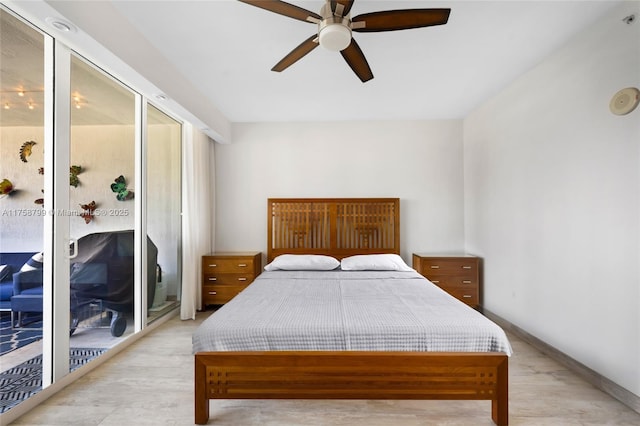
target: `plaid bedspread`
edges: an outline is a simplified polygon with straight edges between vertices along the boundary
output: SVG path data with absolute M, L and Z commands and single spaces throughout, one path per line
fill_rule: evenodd
M 451 296 L 415 272 L 371 271 L 278 271 L 264 272 L 241 293 L 205 320 L 193 335 L 193 353 L 209 351 L 288 350 L 324 350 L 478 352 L 501 352 L 511 355 L 511 346 L 503 330 L 481 314 Z

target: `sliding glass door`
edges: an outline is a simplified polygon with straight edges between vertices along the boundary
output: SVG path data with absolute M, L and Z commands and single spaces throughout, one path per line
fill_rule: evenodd
M 43 300 L 44 286 L 49 285 L 43 275 L 43 259 L 45 224 L 44 189 L 45 105 L 45 38 L 43 34 L 4 10 L 0 9 L 1 92 L 0 103 L 0 325 L 0 373 L 9 374 L 13 371 L 28 371 L 30 381 L 3 383 L 2 392 L 19 392 L 27 396 L 37 391 L 42 382 L 43 326 Z M 6 411 L 20 401 L 3 398 L 0 402 L 0 414 Z M 14 295 L 14 280 L 19 291 Z
M 147 253 L 148 268 L 155 264 L 156 289 L 149 287 L 149 292 L 153 292 L 153 301 L 149 305 L 148 322 L 153 321 L 168 311 L 178 307 L 181 288 L 181 174 L 182 124 L 152 105 L 147 105 L 146 144 L 146 186 L 147 190 L 146 205 L 146 226 L 150 244 Z M 153 274 L 153 270 L 149 270 L 148 274 Z
M 181 286 L 181 171 L 182 124 L 146 101 L 142 96 L 72 50 L 0 7 L 1 82 L 0 127 L 0 309 L 2 322 L 0 352 L 0 374 L 15 367 L 14 381 L 3 381 L 2 391 L 16 396 L 0 400 L 0 414 L 122 342 L 179 305 Z
M 71 55 L 70 90 L 71 113 L 69 169 L 69 211 L 75 213 L 70 216 L 70 234 L 73 250 L 70 262 L 70 277 L 71 349 L 73 354 L 80 348 L 98 353 L 109 348 L 134 332 L 134 292 L 136 281 L 134 266 L 136 252 L 134 243 L 135 231 L 135 204 L 140 192 L 135 190 L 136 156 L 135 94 L 117 81 L 77 56 Z

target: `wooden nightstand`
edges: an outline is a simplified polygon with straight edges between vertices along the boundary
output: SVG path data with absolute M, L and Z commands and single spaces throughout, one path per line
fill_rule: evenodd
M 480 277 L 480 258 L 472 255 L 445 255 L 417 254 L 413 253 L 413 268 L 422 275 L 458 299 L 474 308 L 478 308 L 480 301 L 480 292 L 481 288 Z
M 202 256 L 202 303 L 204 308 L 208 305 L 221 305 L 226 303 L 234 297 L 245 288 L 261 273 L 262 267 L 262 256 L 261 252 L 217 252 Z

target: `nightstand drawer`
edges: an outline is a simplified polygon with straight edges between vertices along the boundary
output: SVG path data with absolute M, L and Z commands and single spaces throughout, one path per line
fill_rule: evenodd
M 252 258 L 231 258 L 209 257 L 203 257 L 203 273 L 245 273 L 252 274 L 255 268 L 254 261 Z
M 252 282 L 256 277 L 252 274 L 215 274 L 203 273 L 203 285 L 209 285 L 213 284 L 224 285 L 247 285 Z
M 458 260 L 454 259 L 444 259 L 430 258 L 428 259 L 421 259 L 420 262 L 421 270 L 424 275 L 430 276 L 434 275 L 463 276 L 469 276 L 473 277 L 477 275 L 478 267 L 476 261 L 463 259 Z
M 447 293 L 461 301 L 465 303 L 474 307 L 478 306 L 479 300 L 479 295 L 477 289 L 470 290 L 456 289 L 446 289 Z
M 468 288 L 479 288 L 479 283 L 475 276 L 473 277 L 455 276 L 457 277 L 443 276 L 433 276 L 428 278 L 431 282 L 443 288 L 459 288 L 463 289 Z
M 204 306 L 208 304 L 215 305 L 224 304 L 228 302 L 240 292 L 246 288 L 246 285 L 207 285 L 203 287 L 202 295 L 203 299 L 202 302 Z

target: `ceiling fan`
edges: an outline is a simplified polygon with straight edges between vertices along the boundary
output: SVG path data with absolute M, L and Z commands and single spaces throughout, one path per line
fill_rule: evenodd
M 372 79 L 373 75 L 364 54 L 355 40 L 352 36 L 352 32 L 376 32 L 391 31 L 425 27 L 446 24 L 450 13 L 450 9 L 411 9 L 382 11 L 362 14 L 351 18 L 350 12 L 355 0 L 326 0 L 319 14 L 312 12 L 300 7 L 278 0 L 238 0 L 248 4 L 301 21 L 317 24 L 317 33 L 308 38 L 288 54 L 273 67 L 272 71 L 281 72 L 305 56 L 319 45 L 333 51 L 339 51 L 347 63 L 363 83 Z

